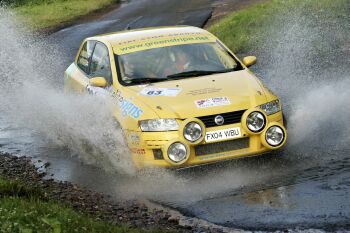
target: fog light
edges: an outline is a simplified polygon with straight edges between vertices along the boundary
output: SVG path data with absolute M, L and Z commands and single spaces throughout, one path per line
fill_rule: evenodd
M 187 150 L 186 146 L 182 143 L 178 142 L 174 142 L 176 143 L 171 144 L 168 149 L 168 156 L 170 160 L 176 163 L 178 163 L 186 159 L 187 157 Z
M 261 113 L 257 111 L 253 111 L 255 112 L 252 112 L 248 115 L 246 123 L 249 130 L 250 130 L 255 133 L 262 131 L 266 123 L 265 118 L 265 116 Z
M 280 145 L 283 143 L 285 137 L 285 133 L 284 133 L 283 129 L 278 126 L 271 126 L 271 127 L 267 129 L 265 137 L 266 140 L 269 145 L 276 147 Z
M 198 123 L 194 122 L 189 122 L 184 128 L 183 134 L 185 138 L 186 139 L 191 142 L 195 142 L 196 141 L 202 137 L 202 128 Z

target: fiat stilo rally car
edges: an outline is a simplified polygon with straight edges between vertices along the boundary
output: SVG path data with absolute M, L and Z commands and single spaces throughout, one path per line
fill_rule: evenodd
M 237 158 L 258 155 L 280 148 L 286 143 L 287 133 L 284 125 L 280 99 L 266 88 L 256 76 L 247 68 L 257 62 L 254 56 L 245 57 L 241 60 L 233 53 L 217 38 L 206 30 L 188 26 L 175 26 L 130 30 L 87 38 L 83 41 L 74 61 L 65 72 L 65 90 L 92 94 L 107 93 L 115 102 L 114 117 L 123 130 L 133 161 L 137 167 L 156 167 L 179 168 Z

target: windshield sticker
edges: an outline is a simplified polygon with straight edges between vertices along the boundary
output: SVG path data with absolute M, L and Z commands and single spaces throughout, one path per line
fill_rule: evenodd
M 215 97 L 213 98 L 204 99 L 200 100 L 196 100 L 195 103 L 198 109 L 199 108 L 206 108 L 220 106 L 230 105 L 231 104 L 228 98 L 229 97 Z
M 181 91 L 181 89 L 179 88 L 144 88 L 140 93 L 141 95 L 148 96 L 163 96 L 176 97 Z
M 119 105 L 121 110 L 122 116 L 125 117 L 129 116 L 135 119 L 138 119 L 142 115 L 144 111 L 136 105 L 129 100 L 125 99 L 121 94 L 119 90 L 117 92 L 113 92 L 113 94 L 112 96 L 117 99 Z
M 119 55 L 122 55 L 134 52 L 150 49 L 171 46 L 186 44 L 201 43 L 207 43 L 214 42 L 217 40 L 209 34 L 199 33 L 190 33 L 185 35 L 170 35 L 153 38 L 143 38 L 139 40 L 131 41 L 121 42 L 117 44 L 113 47 L 114 52 Z

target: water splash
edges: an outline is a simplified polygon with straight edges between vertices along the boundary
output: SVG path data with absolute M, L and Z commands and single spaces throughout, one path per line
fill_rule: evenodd
M 64 93 L 62 84 L 63 72 L 61 63 L 63 60 L 59 48 L 32 34 L 18 23 L 14 15 L 6 9 L 0 7 L 0 75 L 1 79 L 0 108 L 3 117 L 8 118 L 17 128 L 27 128 L 37 135 L 37 140 L 47 140 L 49 144 L 66 147 L 80 156 L 84 162 L 96 164 L 106 169 L 121 172 L 133 173 L 134 170 L 130 156 L 122 135 L 122 131 L 113 118 L 112 113 L 114 105 L 110 101 L 91 96 L 84 96 Z
M 268 39 L 260 48 L 258 52 L 261 61 L 257 69 L 265 78 L 264 83 L 282 98 L 285 112 L 287 116 L 290 139 L 289 144 L 294 149 L 307 150 L 313 147 L 321 147 L 328 150 L 333 146 L 339 146 L 339 142 L 344 141 L 344 135 L 350 134 L 350 120 L 347 116 L 350 111 L 348 107 L 350 96 L 349 91 L 350 87 L 349 76 L 350 58 L 350 18 L 346 9 L 347 1 L 336 1 L 328 7 L 326 1 L 319 3 L 308 1 L 300 1 L 298 5 L 283 12 L 274 19 L 274 23 L 266 33 L 269 33 Z
M 350 84 L 345 81 L 348 77 L 348 66 L 346 61 L 338 59 L 348 54 L 346 40 L 349 30 L 336 17 L 326 16 L 328 27 L 324 23 L 325 17 L 307 14 L 301 6 L 294 11 L 284 12 L 268 31 L 269 40 L 261 46 L 262 50 L 258 52 L 259 64 L 257 68 L 262 77 L 266 77 L 264 83 L 282 98 L 289 122 L 289 129 L 291 137 L 290 143 L 302 151 L 321 146 L 315 153 L 321 153 L 324 146 L 319 139 L 334 143 L 329 136 L 329 122 L 332 122 L 332 131 L 343 128 L 342 134 L 346 134 L 348 129 L 348 107 L 347 88 Z M 1 87 L 7 90 L 8 95 L 1 94 L 3 110 L 20 126 L 26 126 L 41 133 L 57 144 L 74 150 L 84 159 L 94 163 L 99 163 L 101 158 L 108 158 L 117 169 L 126 169 L 129 159 L 120 156 L 125 154 L 120 131 L 118 128 L 114 130 L 110 121 L 110 106 L 106 104 L 101 105 L 96 98 L 69 96 L 63 95 L 59 90 L 63 88 L 58 84 L 63 70 L 57 70 L 57 64 L 64 60 L 60 55 L 58 49 L 37 40 L 18 27 L 12 15 L 2 10 L 0 20 L 0 40 L 4 41 L 1 46 L 0 64 L 7 64 L 1 67 L 1 78 L 8 81 Z M 298 173 L 299 166 L 309 166 L 305 163 L 293 160 L 295 153 L 295 148 L 289 148 L 285 153 L 287 158 L 249 160 L 252 162 L 232 162 L 231 165 L 218 166 L 213 169 L 181 175 L 161 170 L 143 174 L 135 179 L 126 179 L 125 184 L 114 179 L 106 184 L 117 188 L 115 192 L 126 198 L 143 197 L 179 204 L 184 204 L 230 192 L 245 186 L 271 182 L 271 178 Z M 336 122 L 331 112 L 341 112 Z M 95 119 L 105 119 L 98 122 Z M 87 146 L 89 153 L 85 153 Z M 102 167 L 110 164 L 104 163 Z

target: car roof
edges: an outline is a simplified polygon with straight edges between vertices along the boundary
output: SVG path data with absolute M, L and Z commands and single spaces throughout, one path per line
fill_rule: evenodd
M 109 43 L 114 49 L 122 44 L 131 43 L 142 40 L 145 41 L 150 40 L 154 40 L 158 38 L 169 38 L 169 36 L 173 37 L 178 37 L 190 35 L 204 35 L 208 36 L 213 37 L 213 35 L 207 31 L 203 29 L 197 27 L 189 26 L 170 26 L 172 27 L 166 26 L 168 27 L 159 27 L 145 28 L 130 30 L 126 30 L 107 34 L 99 35 L 92 37 L 87 38 L 87 40 L 98 40 L 104 42 Z

